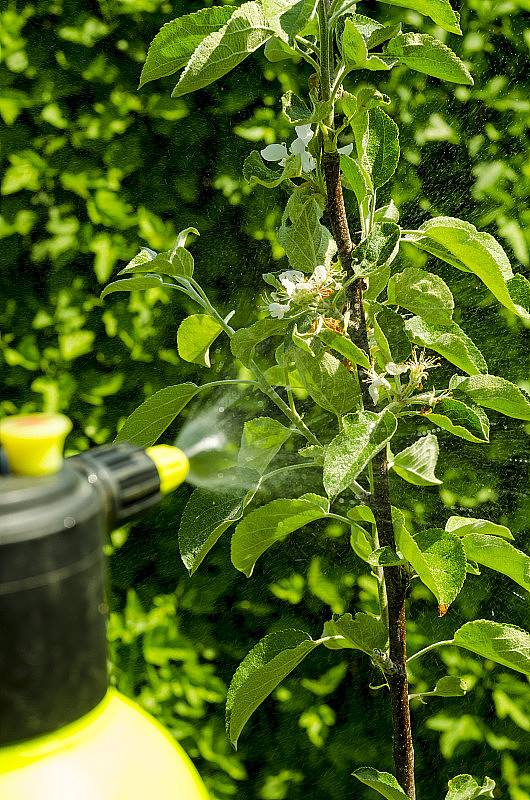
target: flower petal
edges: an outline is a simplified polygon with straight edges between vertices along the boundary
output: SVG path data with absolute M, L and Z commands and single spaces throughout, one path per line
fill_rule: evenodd
M 338 153 L 348 155 L 352 152 L 353 148 L 353 143 L 351 143 L 341 148 L 338 148 Z
M 313 138 L 314 134 L 311 128 L 311 124 L 305 124 L 307 125 L 295 126 L 295 131 L 298 137 L 303 140 L 306 144 Z
M 323 282 L 327 277 L 327 271 L 324 265 L 318 265 L 315 269 L 312 276 L 314 280 L 318 283 Z
M 300 138 L 296 138 L 292 143 L 290 147 L 292 154 L 304 154 L 305 152 L 306 143 Z
M 310 172 L 314 170 L 316 166 L 315 160 L 307 151 L 303 151 L 301 155 L 302 163 L 302 168 L 303 172 Z
M 283 319 L 284 315 L 289 310 L 290 304 L 284 305 L 277 303 L 270 303 L 268 306 L 268 310 L 272 318 Z
M 260 151 L 261 156 L 266 160 L 271 161 L 278 161 L 281 159 L 285 158 L 289 155 L 287 149 L 285 145 L 279 144 L 272 144 L 267 146 Z

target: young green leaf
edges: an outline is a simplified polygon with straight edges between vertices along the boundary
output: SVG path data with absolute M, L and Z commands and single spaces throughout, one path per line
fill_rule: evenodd
M 530 592 L 530 557 L 499 537 L 481 534 L 471 533 L 463 536 L 462 540 L 467 557 L 489 568 L 506 575 L 525 589 Z
M 374 224 L 367 238 L 361 241 L 352 254 L 356 275 L 361 276 L 367 276 L 376 271 L 382 266 L 392 261 L 397 253 L 401 228 L 396 223 L 389 221 L 385 221 Z
M 445 528 L 447 531 L 452 532 L 461 537 L 471 534 L 477 534 L 500 537 L 504 539 L 513 540 L 514 538 L 511 532 L 507 527 L 482 519 L 457 516 L 451 516 L 447 521 Z
M 474 273 L 486 286 L 501 304 L 524 319 L 530 319 L 530 313 L 527 307 L 530 286 L 523 276 L 514 276 L 508 257 L 499 243 L 488 233 L 480 232 L 470 223 L 452 217 L 440 217 L 429 220 L 420 227 L 421 236 L 409 239 L 413 244 L 429 251 L 429 245 L 435 245 L 434 254 L 456 267 Z
M 263 10 L 268 23 L 274 30 L 278 37 L 287 43 L 293 45 L 296 35 L 300 33 L 310 21 L 314 15 L 317 3 L 317 0 L 262 0 Z
M 275 34 L 266 19 L 261 5 L 256 2 L 246 2 L 234 11 L 227 23 L 219 30 L 208 35 L 196 48 L 172 93 L 172 97 L 178 97 L 205 87 L 226 74 Z
M 387 800 L 410 800 L 400 786 L 395 777 L 388 773 L 384 772 L 380 772 L 374 768 L 368 767 L 362 767 L 355 770 L 352 774 L 358 780 L 376 791 Z
M 292 58 L 300 58 L 300 54 L 295 50 L 287 45 L 284 41 L 278 37 L 274 37 L 267 40 L 264 47 L 264 55 L 269 62 L 274 63 L 281 61 L 288 60 Z
M 291 630 L 277 631 L 266 636 L 248 653 L 235 672 L 228 690 L 226 706 L 226 727 L 231 743 L 236 747 L 239 736 L 244 726 L 254 711 L 271 693 L 278 685 L 320 642 L 314 640 L 304 631 L 289 629 Z
M 210 368 L 209 348 L 222 331 L 221 325 L 210 316 L 201 314 L 188 317 L 181 322 L 177 332 L 177 346 L 180 357 L 186 361 Z
M 511 668 L 524 674 L 530 675 L 530 635 L 527 631 L 512 625 L 485 620 L 475 620 L 465 624 L 455 632 L 453 641 L 456 645 L 469 650 L 487 659 Z
M 183 246 L 176 246 L 173 251 L 167 251 L 157 254 L 147 248 L 142 249 L 138 255 L 123 269 L 117 274 L 138 273 L 147 273 L 146 272 L 185 278 L 192 277 L 194 268 L 194 259 L 190 252 L 186 250 Z
M 100 294 L 100 299 L 102 300 L 111 293 L 128 291 L 141 290 L 152 288 L 159 288 L 165 285 L 161 277 L 157 275 L 146 275 L 144 276 L 138 276 L 115 281 L 107 285 Z
M 412 346 L 409 338 L 406 333 L 404 317 L 387 307 L 383 307 L 376 315 L 374 321 L 374 333 L 376 342 L 384 357 L 384 363 L 391 361 L 397 364 L 403 363 L 409 359 L 412 351 Z
M 243 165 L 243 174 L 246 180 L 252 184 L 256 183 L 271 188 L 275 188 L 283 181 L 291 178 L 300 177 L 302 170 L 301 154 L 292 154 L 286 158 L 284 166 L 279 169 L 273 169 L 266 165 L 258 151 L 254 149 L 246 159 Z
M 170 75 L 185 66 L 199 44 L 210 34 L 217 31 L 227 23 L 234 11 L 234 7 L 222 6 L 215 6 L 211 8 L 204 8 L 166 23 L 152 41 L 148 51 L 147 57 L 141 74 L 139 88 L 153 80 Z
M 357 407 L 360 402 L 360 391 L 356 374 L 349 372 L 340 360 L 330 353 L 323 351 L 317 356 L 312 356 L 300 348 L 295 348 L 294 359 L 296 366 L 304 387 L 316 403 L 323 408 L 335 414 L 343 414 Z
M 437 485 L 443 483 L 434 474 L 439 452 L 437 437 L 432 434 L 427 434 L 396 455 L 390 458 L 389 465 L 402 478 L 412 484 L 420 486 Z
M 303 206 L 292 225 L 286 226 L 286 219 L 277 232 L 278 240 L 284 249 L 290 264 L 293 269 L 312 273 L 317 266 L 325 263 L 336 252 L 336 245 L 328 230 L 319 221 L 323 212 L 320 206 L 314 198 L 310 198 Z
M 311 496 L 307 499 L 278 499 L 266 504 L 251 512 L 238 524 L 232 537 L 231 548 L 231 557 L 233 565 L 248 577 L 252 574 L 257 559 L 274 543 L 285 539 L 289 534 L 314 521 L 325 517 L 329 506 L 324 498 L 319 498 L 315 501 L 315 496 Z
M 369 553 L 366 559 L 367 562 L 370 566 L 375 567 L 398 566 L 405 563 L 405 559 L 403 557 L 399 557 L 390 547 L 384 546 Z
M 460 401 L 448 398 L 444 398 L 436 404 L 433 411 L 420 412 L 427 421 L 448 431 L 452 434 L 468 441 L 484 443 L 489 441 L 489 419 L 478 405 L 472 408 Z
M 375 48 L 396 35 L 401 32 L 401 23 L 397 23 L 387 26 L 385 26 L 378 22 L 361 14 L 353 13 L 350 18 L 353 23 L 362 36 L 368 50 Z
M 325 635 L 341 635 L 348 641 L 353 649 L 358 649 L 370 656 L 375 648 L 385 650 L 388 643 L 388 632 L 384 624 L 379 618 L 363 612 L 357 612 L 354 617 L 349 612 L 326 623 Z
M 350 123 L 354 134 L 359 162 L 371 179 L 375 189 L 379 188 L 388 182 L 396 170 L 400 155 L 399 138 L 399 131 L 395 122 L 379 107 L 374 107 L 360 113 L 353 118 Z
M 452 8 L 449 0 L 379 0 L 380 2 L 413 10 L 429 17 L 442 28 L 452 33 L 461 34 L 458 15 Z
M 471 375 L 476 375 L 480 373 L 487 373 L 488 368 L 483 356 L 474 343 L 455 322 L 443 326 L 430 323 L 418 316 L 405 320 L 405 330 L 411 341 L 418 345 L 434 350 L 454 365 Z
M 170 386 L 158 391 L 141 404 L 126 420 L 115 439 L 115 442 L 130 442 L 143 447 L 152 446 L 185 406 L 203 387 L 198 387 L 192 383 L 185 383 L 177 385 Z
M 452 316 L 454 308 L 454 301 L 451 291 L 444 281 L 436 275 L 417 268 L 406 268 L 405 270 L 392 276 L 389 281 L 387 291 L 388 303 L 402 307 L 417 315 L 427 322 L 435 325 L 450 326 L 452 322 Z
M 400 34 L 388 42 L 385 52 L 390 55 L 398 58 L 403 64 L 416 71 L 444 80 L 460 84 L 473 85 L 473 79 L 465 65 L 457 55 L 448 47 L 440 41 L 429 35 L 414 33 Z
M 458 383 L 458 391 L 464 392 L 468 396 L 476 403 L 482 407 L 494 410 L 511 417 L 523 420 L 530 420 L 530 398 L 524 391 L 514 384 L 502 378 L 491 375 L 476 375 L 463 380 Z
M 261 342 L 275 335 L 283 335 L 288 325 L 288 320 L 283 320 L 268 318 L 257 321 L 247 328 L 241 328 L 236 331 L 232 337 L 230 344 L 233 355 L 241 361 L 246 367 L 250 367 L 254 354 L 255 347 Z
M 423 697 L 435 696 L 448 697 L 465 696 L 467 689 L 467 687 L 464 681 L 458 676 L 444 676 L 437 681 L 435 688 L 431 691 L 423 692 L 413 695 L 415 697 Z
M 461 540 L 455 535 L 436 528 L 425 530 L 413 536 L 407 531 L 404 525 L 404 515 L 398 510 L 394 508 L 392 512 L 396 544 L 399 550 L 412 566 L 420 579 L 433 593 L 437 599 L 439 604 L 449 606 L 459 593 L 464 583 L 466 575 L 466 561 L 464 549 Z
M 328 117 L 333 109 L 333 101 L 322 101 L 310 95 L 312 103 L 312 110 L 299 98 L 290 90 L 282 96 L 282 109 L 284 114 L 291 123 L 295 125 L 302 125 L 319 123 Z
M 369 369 L 370 363 L 368 358 L 365 352 L 352 342 L 348 335 L 338 333 L 324 324 L 318 333 L 318 338 L 328 346 L 345 357 L 353 364 L 357 364 Z
M 191 576 L 195 572 L 208 553 L 231 524 L 242 517 L 245 506 L 250 500 L 258 481 L 258 475 L 252 470 L 240 470 L 236 469 L 227 471 L 240 479 L 234 486 L 222 491 L 215 491 L 201 487 L 194 490 L 189 499 L 181 518 L 179 530 L 179 546 L 182 559 Z
M 238 459 L 239 466 L 253 469 L 262 475 L 267 466 L 293 432 L 277 421 L 268 417 L 259 417 L 245 422 Z
M 377 453 L 389 442 L 397 428 L 397 420 L 391 412 L 385 409 L 378 414 L 371 412 L 360 412 L 348 415 L 343 419 L 344 429 L 332 440 L 326 451 L 323 477 L 325 490 L 330 497 L 334 498 L 354 481 L 372 458 Z
M 398 59 L 386 58 L 368 53 L 367 44 L 361 32 L 352 19 L 346 19 L 342 36 L 342 52 L 345 67 L 348 71 L 358 69 L 365 69 L 373 71 L 378 70 L 384 70 L 388 72 Z
M 496 784 L 491 778 L 485 776 L 484 783 L 481 787 L 472 776 L 467 774 L 463 774 L 457 776 L 448 782 L 449 790 L 444 800 L 476 800 L 480 797 L 494 797 L 493 791 Z
M 373 187 L 367 173 L 362 170 L 357 161 L 345 154 L 340 154 L 340 166 L 343 176 L 346 180 L 345 188 L 350 188 L 354 191 L 358 205 L 360 206 L 367 195 L 373 193 Z

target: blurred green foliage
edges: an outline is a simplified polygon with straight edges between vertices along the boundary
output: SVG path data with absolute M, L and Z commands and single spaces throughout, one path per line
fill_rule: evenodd
M 38 410 L 65 410 L 75 422 L 68 444 L 72 451 L 112 440 L 120 420 L 150 394 L 167 385 L 201 377 L 194 366 L 180 361 L 175 350 L 176 324 L 192 309 L 160 289 L 98 301 L 101 286 L 144 244 L 158 251 L 171 247 L 176 231 L 193 224 L 202 234 L 192 247 L 201 281 L 223 309 L 235 308 L 241 324 L 254 316 L 261 273 L 283 254 L 274 234 L 282 213 L 272 191 L 248 187 L 240 177 L 241 163 L 252 148 L 289 138 L 289 127 L 279 113 L 279 95 L 310 75 L 285 62 L 270 64 L 260 54 L 205 91 L 172 101 L 170 77 L 135 91 L 148 44 L 163 23 L 204 3 L 160 0 L 7 0 L 0 14 L 1 207 L 0 340 L 1 414 Z M 317 653 L 280 687 L 252 721 L 236 755 L 224 735 L 223 706 L 226 687 L 236 665 L 259 637 L 279 627 L 305 628 L 317 636 L 328 613 L 352 608 L 375 612 L 376 585 L 349 548 L 347 532 L 340 525 L 314 526 L 310 538 L 295 537 L 266 556 L 249 583 L 232 569 L 223 540 L 191 580 L 177 555 L 176 529 L 189 490 L 184 487 L 144 523 L 114 533 L 108 547 L 112 572 L 110 637 L 115 683 L 163 721 L 194 757 L 216 800 L 240 796 L 262 800 L 371 797 L 369 789 L 353 787 L 350 771 L 366 762 L 391 771 L 390 718 L 385 692 L 367 688 L 377 676 L 360 654 Z M 460 3 L 464 36 L 450 43 L 472 68 L 475 87 L 456 87 L 401 68 L 390 73 L 378 87 L 392 97 L 391 115 L 400 123 L 403 157 L 390 189 L 408 227 L 436 214 L 457 215 L 497 235 L 518 271 L 528 270 L 530 246 L 529 169 L 526 138 L 530 108 L 527 85 L 530 32 L 527 0 L 468 0 Z M 412 701 L 419 780 L 423 797 L 440 797 L 448 777 L 470 770 L 481 781 L 485 773 L 499 781 L 499 797 L 530 800 L 530 690 L 522 677 L 451 647 L 413 664 L 414 691 L 427 690 L 444 673 L 462 675 L 474 689 L 464 699 Z M 452 513 L 484 516 L 511 527 L 520 549 L 529 549 L 528 438 L 519 423 L 494 418 L 490 446 L 473 446 L 440 433 L 439 488 L 413 491 L 394 477 L 394 503 L 406 509 L 412 529 L 437 524 Z M 438 266 L 460 309 L 457 321 L 481 346 L 492 371 L 528 388 L 528 330 L 469 276 Z M 528 626 L 527 598 L 499 576 L 491 586 L 470 583 L 446 618 L 438 619 L 428 590 L 416 586 L 411 595 L 409 648 L 412 653 L 434 639 L 448 639 L 461 623 L 476 616 Z M 359 10 L 380 19 L 399 18 L 428 34 L 434 26 L 419 15 L 369 0 Z M 233 396 L 224 413 L 240 420 L 258 411 L 257 399 L 247 394 Z M 214 352 L 212 372 L 222 378 L 230 368 L 226 351 Z M 411 249 L 406 263 L 420 266 L 424 256 Z M 403 427 L 403 447 L 416 438 L 413 428 Z M 294 484 L 283 488 L 293 496 L 308 489 Z M 192 404 L 190 418 L 201 414 Z

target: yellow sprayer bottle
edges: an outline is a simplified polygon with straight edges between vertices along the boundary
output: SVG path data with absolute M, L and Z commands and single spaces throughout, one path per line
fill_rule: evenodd
M 163 727 L 131 701 L 108 688 L 106 638 L 105 571 L 103 548 L 105 530 L 120 524 L 153 506 L 164 492 L 172 490 L 185 479 L 189 463 L 180 450 L 164 446 L 145 449 L 126 444 L 96 448 L 63 461 L 61 448 L 72 423 L 63 415 L 35 415 L 6 418 L 0 421 L 0 686 L 0 800 L 209 800 L 205 788 L 192 763 Z

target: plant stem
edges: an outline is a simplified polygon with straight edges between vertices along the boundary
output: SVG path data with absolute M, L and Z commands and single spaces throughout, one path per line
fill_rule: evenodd
M 324 0 L 319 0 L 318 5 L 319 34 L 320 42 L 320 82 L 322 98 L 325 101 L 329 100 L 331 95 L 332 73 L 331 64 L 330 31 L 328 23 L 328 3 Z
M 396 669 L 386 674 L 390 692 L 393 722 L 393 754 L 397 780 L 410 800 L 415 800 L 414 759 L 406 668 L 406 646 L 405 599 L 409 580 L 400 566 L 384 567 L 384 575 L 387 597 L 389 636 L 389 658 Z M 327 192 L 327 209 L 331 230 L 336 242 L 340 260 L 348 278 L 353 278 L 352 259 L 353 246 L 346 216 L 340 178 L 340 158 L 337 152 L 322 152 L 322 163 L 325 175 Z M 389 546 L 394 552 L 396 548 L 392 521 L 386 448 L 373 458 L 373 493 L 370 503 L 376 522 L 380 547 Z M 351 320 L 348 331 L 353 341 L 370 357 L 362 295 L 362 283 L 360 279 L 351 281 L 346 291 L 347 305 Z M 365 410 L 377 411 L 364 382 L 358 367 L 359 380 Z
M 442 641 L 436 642 L 424 648 L 411 656 L 407 660 L 407 664 L 411 663 L 414 660 L 418 658 L 428 652 L 442 645 L 453 645 L 455 640 L 444 640 Z

